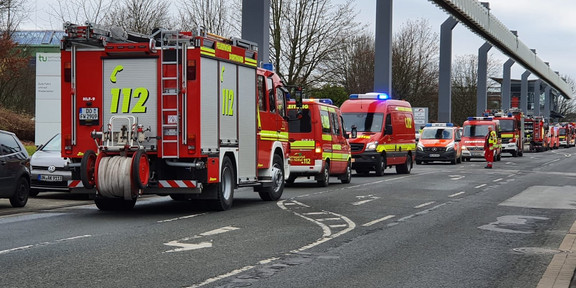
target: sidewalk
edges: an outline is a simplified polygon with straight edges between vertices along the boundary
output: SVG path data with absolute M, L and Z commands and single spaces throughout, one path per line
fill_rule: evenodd
M 558 249 L 562 253 L 555 254 L 544 274 L 537 286 L 537 288 L 572 288 L 576 287 L 576 281 L 572 281 L 572 279 L 576 269 L 576 221 L 570 229 Z

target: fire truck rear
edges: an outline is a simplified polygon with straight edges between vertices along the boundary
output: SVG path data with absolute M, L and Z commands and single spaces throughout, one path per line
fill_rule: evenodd
M 526 127 L 525 128 L 525 133 L 527 140 L 530 144 L 530 151 L 535 151 L 539 152 L 544 151 L 548 149 L 547 143 L 545 137 L 546 135 L 544 119 L 540 116 L 536 116 L 531 118 L 527 118 L 525 122 Z
M 65 23 L 66 34 L 61 44 L 62 77 L 62 156 L 72 159 L 73 180 L 68 184 L 71 189 L 83 188 L 96 188 L 95 203 L 100 210 L 121 210 L 133 208 L 137 198 L 144 194 L 168 195 L 175 200 L 210 199 L 215 209 L 226 210 L 232 206 L 234 189 L 240 186 L 252 186 L 263 200 L 278 200 L 283 192 L 285 175 L 289 176 L 288 155 L 288 127 L 285 117 L 287 92 L 274 72 L 257 67 L 256 44 L 240 39 L 226 39 L 200 30 L 194 33 L 158 29 L 153 35 L 147 36 L 88 24 L 84 26 Z

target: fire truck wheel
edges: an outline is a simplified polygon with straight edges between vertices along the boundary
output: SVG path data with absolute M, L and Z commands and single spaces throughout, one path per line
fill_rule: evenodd
M 319 187 L 327 187 L 329 184 L 330 175 L 329 172 L 329 162 L 326 162 L 323 170 L 317 177 L 317 183 Z
M 513 157 L 518 157 L 518 155 L 517 151 L 513 151 L 511 152 L 512 156 Z
M 408 155 L 407 154 L 405 163 L 400 165 L 396 165 L 396 170 L 397 174 L 410 174 L 413 164 L 411 155 Z
M 94 188 L 95 184 L 95 171 L 96 157 L 97 159 L 96 153 L 92 150 L 87 150 L 84 154 L 81 161 L 81 171 L 80 175 L 82 183 L 85 188 L 90 189 Z
M 125 200 L 121 198 L 108 198 L 97 196 L 94 200 L 96 205 L 99 210 L 104 211 L 125 211 L 133 209 L 136 203 L 136 199 L 130 200 Z
M 260 188 L 258 192 L 261 199 L 265 201 L 274 201 L 279 200 L 283 192 L 285 180 L 284 177 L 284 166 L 282 159 L 279 155 L 275 154 L 273 158 L 272 175 L 273 186 L 268 187 L 264 187 Z
M 519 157 L 522 157 L 523 155 L 523 151 L 519 151 L 518 154 Z
M 221 177 L 220 182 L 216 185 L 211 185 L 206 189 L 216 189 L 216 198 L 213 202 L 213 207 L 215 210 L 222 211 L 230 209 L 232 207 L 234 190 L 235 180 L 235 175 L 233 166 L 231 160 L 226 155 L 223 159 L 221 170 Z
M 376 172 L 376 176 L 383 176 L 386 167 L 385 158 L 386 160 L 385 155 L 382 155 L 379 161 L 376 165 L 375 172 Z
M 341 180 L 341 183 L 346 184 L 350 183 L 351 182 L 352 174 L 351 170 L 352 170 L 351 166 L 351 162 L 349 161 L 347 166 L 346 168 L 346 172 L 345 172 L 340 180 Z
M 291 175 L 291 176 L 286 179 L 286 183 L 287 185 L 291 185 L 294 184 L 296 177 Z
M 139 150 L 132 156 L 132 178 L 134 185 L 138 188 L 143 189 L 147 187 L 150 174 L 150 168 L 149 164 L 148 157 L 144 150 Z

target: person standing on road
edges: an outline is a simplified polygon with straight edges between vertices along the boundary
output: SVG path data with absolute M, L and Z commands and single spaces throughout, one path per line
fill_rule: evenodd
M 492 169 L 492 164 L 494 160 L 494 150 L 496 147 L 497 138 L 496 133 L 493 129 L 492 126 L 488 126 L 488 132 L 485 138 L 484 150 L 484 154 L 487 164 L 484 168 L 488 169 Z

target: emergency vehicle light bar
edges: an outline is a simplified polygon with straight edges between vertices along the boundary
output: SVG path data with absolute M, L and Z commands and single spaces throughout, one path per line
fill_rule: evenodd
M 454 124 L 452 123 L 427 123 L 426 122 L 425 127 L 454 127 Z
M 372 92 L 374 93 L 356 94 L 351 94 L 349 98 L 350 99 L 372 99 L 383 100 L 390 99 L 389 95 L 385 93 L 380 93 Z
M 490 121 L 494 119 L 491 117 L 468 117 L 467 120 L 485 120 Z

